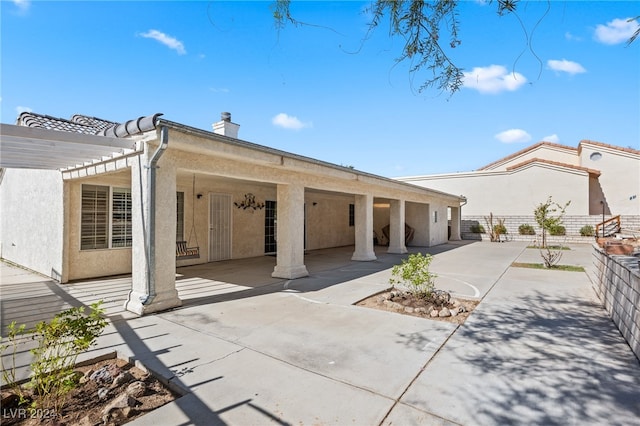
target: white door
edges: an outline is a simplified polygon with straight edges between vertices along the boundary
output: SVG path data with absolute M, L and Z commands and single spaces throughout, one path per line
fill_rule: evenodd
M 231 258 L 231 195 L 227 194 L 212 194 L 210 196 L 209 221 L 209 261 L 217 261 Z

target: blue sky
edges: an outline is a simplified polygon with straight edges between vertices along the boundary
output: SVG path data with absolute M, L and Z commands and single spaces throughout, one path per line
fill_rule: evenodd
M 422 76 L 409 73 L 410 63 L 395 64 L 403 43 L 390 37 L 382 25 L 367 40 L 367 2 L 292 2 L 293 16 L 308 25 L 275 30 L 269 1 L 240 2 L 234 1 L 148 1 L 70 2 L 1 0 L 1 122 L 13 123 L 20 112 L 28 111 L 66 118 L 78 113 L 120 122 L 161 111 L 166 119 L 208 130 L 224 110 L 232 113 L 232 120 L 240 125 L 240 139 L 389 177 L 473 170 L 542 140 L 574 146 L 583 138 L 640 150 L 640 40 L 628 47 L 625 42 L 639 24 L 625 20 L 640 14 L 638 2 L 537 1 L 520 3 L 518 16 L 497 17 L 495 6 L 478 1 L 461 2 L 459 19 L 462 44 L 450 52 L 455 63 L 467 72 L 464 88 L 452 96 L 432 91 L 418 93 Z

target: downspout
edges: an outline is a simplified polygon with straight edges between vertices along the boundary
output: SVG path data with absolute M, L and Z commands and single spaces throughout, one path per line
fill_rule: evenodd
M 146 289 L 146 295 L 141 301 L 142 305 L 147 305 L 151 303 L 156 296 L 155 289 L 155 267 L 156 263 L 155 252 L 155 240 L 156 232 L 155 227 L 156 199 L 155 195 L 156 191 L 156 174 L 157 164 L 160 158 L 168 146 L 168 131 L 166 126 L 161 126 L 160 144 L 154 153 L 146 167 L 148 170 L 148 178 L 149 186 L 147 194 L 147 200 L 149 212 L 146 240 L 147 240 L 146 254 L 148 260 L 146 263 L 147 272 Z

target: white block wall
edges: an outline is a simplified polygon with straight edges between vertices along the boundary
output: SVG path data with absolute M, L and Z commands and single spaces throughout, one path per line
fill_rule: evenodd
M 608 255 L 598 246 L 594 244 L 593 258 L 596 277 L 595 290 L 603 305 L 637 357 L 640 358 L 640 258 L 634 256 Z

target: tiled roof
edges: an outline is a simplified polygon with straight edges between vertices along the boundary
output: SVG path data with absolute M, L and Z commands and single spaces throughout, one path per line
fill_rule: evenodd
M 600 176 L 601 172 L 597 170 L 575 165 L 564 163 L 543 159 L 537 158 L 533 158 L 506 168 L 506 170 L 511 171 L 525 166 L 532 163 L 541 163 L 573 169 L 583 171 L 595 176 Z
M 489 168 L 494 165 L 510 160 L 535 149 L 542 146 L 548 146 L 553 147 L 575 151 L 577 151 L 577 148 L 555 143 L 543 141 L 523 149 L 512 154 L 495 161 L 480 168 L 477 170 L 484 170 Z
M 640 150 L 638 150 L 631 148 L 626 148 L 608 144 L 600 142 L 589 140 L 581 140 L 578 147 L 579 152 L 581 152 L 582 148 L 582 144 L 587 144 L 599 146 L 616 150 L 631 153 L 640 155 Z
M 122 124 L 93 117 L 76 114 L 70 120 L 29 112 L 23 112 L 18 118 L 18 124 L 29 127 L 77 133 L 115 137 L 124 137 L 133 135 L 154 129 L 160 113 L 128 121 Z

